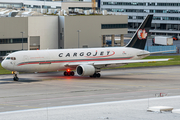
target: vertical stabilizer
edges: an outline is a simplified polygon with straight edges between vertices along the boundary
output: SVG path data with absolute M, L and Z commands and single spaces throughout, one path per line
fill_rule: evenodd
M 129 43 L 125 46 L 127 47 L 131 47 L 144 50 L 147 39 L 147 37 L 149 33 L 150 27 L 151 29 L 151 24 L 153 17 L 153 15 L 147 15 L 145 19 L 141 24 L 136 32 L 133 36 Z

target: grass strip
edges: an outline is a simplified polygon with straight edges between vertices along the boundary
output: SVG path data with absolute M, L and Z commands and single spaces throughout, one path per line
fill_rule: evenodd
M 1 62 L 0 65 L 0 74 L 11 74 L 11 71 L 5 69 L 1 66 Z
M 173 58 L 172 60 L 159 62 L 147 63 L 130 63 L 130 64 L 118 67 L 110 68 L 105 68 L 108 69 L 123 68 L 130 68 L 139 67 L 143 67 L 158 66 L 163 66 L 176 65 L 180 65 L 180 56 L 149 56 L 143 59 L 158 59 L 169 58 Z M 2 68 L 1 63 L 0 65 L 0 74 L 11 74 L 11 71 L 5 70 L 7 69 Z

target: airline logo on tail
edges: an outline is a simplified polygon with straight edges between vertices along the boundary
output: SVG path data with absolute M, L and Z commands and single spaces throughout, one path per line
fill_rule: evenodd
M 145 29 L 141 30 L 143 29 L 139 29 L 137 35 L 140 40 L 148 38 L 147 37 L 147 33 Z

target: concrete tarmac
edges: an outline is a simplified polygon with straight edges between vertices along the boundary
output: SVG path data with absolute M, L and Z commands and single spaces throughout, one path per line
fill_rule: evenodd
M 48 73 L 28 74 L 19 74 L 20 81 L 16 82 L 12 80 L 12 75 L 0 75 L 0 113 L 5 112 L 21 110 L 37 109 L 42 108 L 46 108 L 60 106 L 66 106 L 86 104 L 117 101 L 130 100 L 149 98 L 172 96 L 176 96 L 180 95 L 180 76 L 179 72 L 180 70 L 180 66 L 172 66 L 168 67 L 158 67 L 142 68 L 126 69 L 108 70 L 104 70 L 101 72 L 102 76 L 101 78 L 94 78 L 75 76 L 71 77 L 65 76 L 67 77 L 62 76 L 63 72 Z
M 65 106 L 61 106 L 44 108 L 34 109 L 24 110 L 5 112 L 0 112 L 0 119 L 3 120 L 179 120 L 180 116 L 180 108 L 180 104 L 178 104 L 180 99 L 180 96 L 174 96 L 172 97 L 168 97 L 156 98 L 146 99 L 126 100 L 120 101 L 106 102 L 87 104 L 75 105 Z M 156 106 L 159 105 L 163 106 L 165 105 L 173 108 L 172 113 L 171 111 L 153 112 L 149 112 L 148 113 L 147 108 L 154 106 Z

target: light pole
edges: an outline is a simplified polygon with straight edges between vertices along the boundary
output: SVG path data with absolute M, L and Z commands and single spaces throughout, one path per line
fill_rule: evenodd
M 79 47 L 79 34 L 81 31 L 82 30 L 77 30 L 78 34 L 78 49 Z
M 23 49 L 23 33 L 26 33 L 24 32 L 19 32 L 22 33 L 22 51 Z

